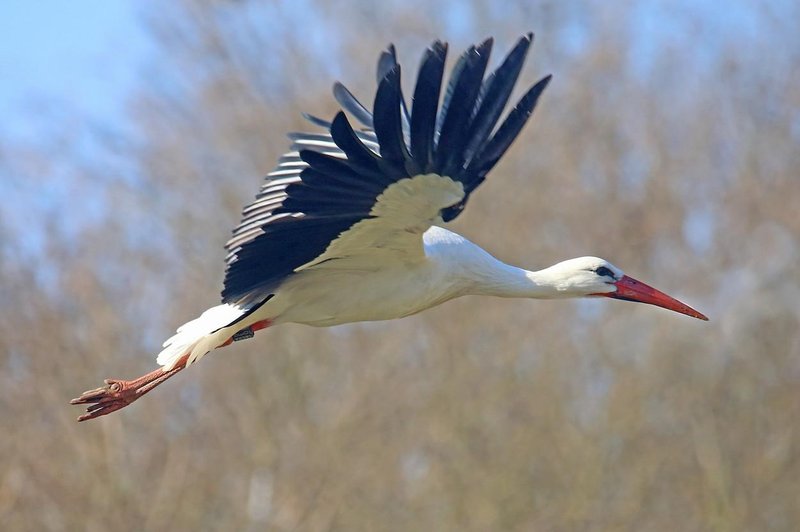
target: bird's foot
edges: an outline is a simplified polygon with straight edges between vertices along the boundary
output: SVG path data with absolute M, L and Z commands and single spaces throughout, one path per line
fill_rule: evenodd
M 142 395 L 134 385 L 135 381 L 128 381 L 113 379 L 105 379 L 105 386 L 84 392 L 80 397 L 71 400 L 70 404 L 76 405 L 81 404 L 88 404 L 87 412 L 79 417 L 77 421 L 83 421 L 106 415 L 125 407 L 131 404 Z
M 70 405 L 88 404 L 87 412 L 79 417 L 77 421 L 85 421 L 112 413 L 129 405 L 180 371 L 185 367 L 189 355 L 185 355 L 171 370 L 165 371 L 160 368 L 133 380 L 105 379 L 105 386 L 84 392 L 81 396 L 71 400 Z

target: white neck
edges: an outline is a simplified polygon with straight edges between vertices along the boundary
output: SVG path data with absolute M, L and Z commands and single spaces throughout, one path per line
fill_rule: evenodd
M 576 295 L 565 291 L 559 276 L 554 274 L 549 268 L 538 271 L 531 271 L 506 264 L 500 261 L 496 261 L 491 268 L 481 268 L 480 270 L 471 272 L 474 294 L 479 295 L 486 295 L 513 298 L 531 298 L 546 299 L 572 297 Z
M 587 285 L 586 279 L 576 281 L 576 272 L 582 271 L 580 265 L 570 264 L 578 259 L 562 262 L 540 271 L 531 271 L 512 266 L 497 259 L 481 248 L 461 236 L 442 228 L 434 226 L 427 231 L 424 236 L 425 249 L 427 255 L 434 259 L 434 263 L 440 265 L 443 277 L 450 281 L 452 289 L 450 297 L 469 294 L 504 297 L 549 299 L 558 298 L 579 297 L 602 290 L 593 290 L 597 287 Z

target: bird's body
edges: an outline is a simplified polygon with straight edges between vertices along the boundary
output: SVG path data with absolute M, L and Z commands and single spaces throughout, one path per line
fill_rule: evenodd
M 285 322 L 300 323 L 315 326 L 329 326 L 362 321 L 390 320 L 415 314 L 459 296 L 470 293 L 470 267 L 474 265 L 474 256 L 480 249 L 454 233 L 438 227 L 432 227 L 423 234 L 423 256 L 403 262 L 388 261 L 362 266 L 355 264 L 339 267 L 335 260 L 307 269 L 288 281 L 274 300 L 274 307 L 265 310 L 267 314 L 275 314 L 275 323 Z
M 551 298 L 560 296 L 556 290 L 550 292 L 545 284 L 537 285 L 530 276 L 535 276 L 537 272 L 531 272 L 505 264 L 459 234 L 434 225 L 423 234 L 423 256 L 403 262 L 388 261 L 360 265 L 345 261 L 342 265 L 333 260 L 308 268 L 286 281 L 272 298 L 246 319 L 236 324 L 239 328 L 264 320 L 270 320 L 271 324 L 294 323 L 323 327 L 355 322 L 389 320 L 409 316 L 463 295 L 488 295 L 506 297 L 530 297 Z
M 169 368 L 188 350 L 192 351 L 191 363 L 239 331 L 258 323 L 269 322 L 270 326 L 293 323 L 324 327 L 356 322 L 390 320 L 413 315 L 463 295 L 484 295 L 504 297 L 533 297 L 544 298 L 569 297 L 568 292 L 559 292 L 557 288 L 547 284 L 547 277 L 540 274 L 540 281 L 536 283 L 537 273 L 507 265 L 464 237 L 441 227 L 433 226 L 422 235 L 422 255 L 404 261 L 382 260 L 359 264 L 351 260 L 331 260 L 305 269 L 285 282 L 274 296 L 253 312 L 230 326 L 223 326 L 246 314 L 246 309 L 232 305 L 221 305 L 212 309 L 168 341 L 157 362 Z M 203 344 L 190 345 L 198 339 L 196 330 L 215 330 L 214 334 L 203 337 Z
M 106 386 L 86 392 L 72 403 L 90 405 L 80 421 L 104 415 L 126 406 L 213 349 L 253 335 L 258 330 L 288 322 L 325 327 L 352 322 L 396 319 L 415 314 L 463 295 L 538 298 L 604 296 L 653 304 L 706 320 L 701 313 L 630 277 L 606 261 L 595 257 L 574 258 L 535 272 L 505 264 L 469 240 L 439 225 L 458 216 L 472 194 L 520 132 L 549 81 L 549 75 L 531 87 L 498 125 L 533 38 L 530 34 L 521 38 L 496 70 L 484 78 L 492 45 L 491 39 L 466 51 L 458 61 L 439 105 L 447 46 L 437 41 L 426 52 L 419 70 L 410 113 L 400 88 L 400 72 L 393 46 L 381 55 L 378 65 L 378 88 L 372 113 L 341 85 L 333 87 L 338 102 L 364 126 L 355 131 L 343 111 L 330 122 L 309 115 L 308 119 L 326 132 L 291 134 L 292 147 L 269 176 L 228 242 L 227 269 L 221 303 L 179 328 L 157 357 L 161 368 L 132 381 L 106 380 Z

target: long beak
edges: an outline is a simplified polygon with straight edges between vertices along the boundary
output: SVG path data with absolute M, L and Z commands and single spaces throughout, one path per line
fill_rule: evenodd
M 620 280 L 614 283 L 617 288 L 617 292 L 602 294 L 608 297 L 624 300 L 644 303 L 657 306 L 684 314 L 701 320 L 708 321 L 706 316 L 683 303 L 644 283 L 625 275 Z

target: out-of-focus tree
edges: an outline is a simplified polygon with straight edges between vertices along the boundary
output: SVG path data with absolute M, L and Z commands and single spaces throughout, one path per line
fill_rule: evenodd
M 800 41 L 792 24 L 800 14 L 792 3 L 736 4 L 720 17 L 703 3 L 476 2 L 195 2 L 149 5 L 142 15 L 159 53 L 143 73 L 140 93 L 130 102 L 129 125 L 100 124 L 80 133 L 102 146 L 102 156 L 83 157 L 73 129 L 35 146 L 2 146 L 0 172 L 28 188 L 53 186 L 60 194 L 21 223 L 19 215 L 0 216 L 0 365 L 0 414 L 0 521 L 7 530 L 195 529 L 262 530 L 792 530 L 799 521 L 800 465 L 800 259 L 800 179 Z M 220 351 L 135 406 L 99 421 L 78 425 L 66 401 L 104 376 L 134 376 L 152 368 L 159 344 L 174 328 L 215 302 L 222 277 L 221 246 L 263 176 L 287 146 L 284 132 L 306 128 L 301 111 L 329 117 L 337 110 L 328 88 L 338 78 L 369 102 L 377 53 L 390 41 L 398 46 L 408 85 L 422 48 L 435 38 L 447 39 L 456 53 L 472 42 L 493 34 L 500 50 L 529 28 L 538 33 L 525 81 L 553 71 L 555 78 L 532 121 L 455 226 L 508 262 L 543 265 L 581 253 L 601 255 L 708 311 L 711 323 L 696 322 L 642 306 L 589 301 L 574 303 L 462 299 L 408 319 L 320 330 L 288 325 Z

